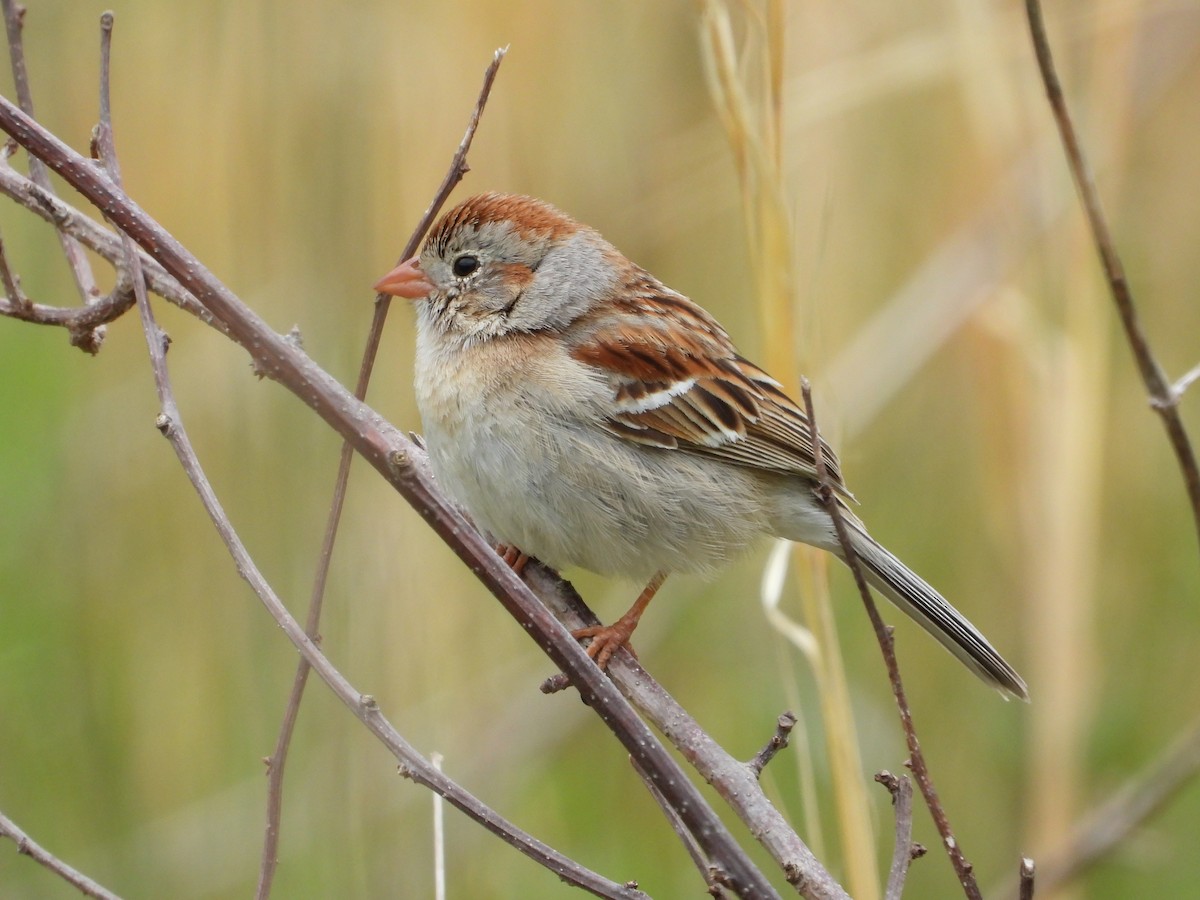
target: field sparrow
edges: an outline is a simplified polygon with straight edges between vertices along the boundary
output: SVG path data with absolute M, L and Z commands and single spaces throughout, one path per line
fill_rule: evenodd
M 830 518 L 814 497 L 813 437 L 805 414 L 769 375 L 739 355 L 726 332 L 706 311 L 628 260 L 597 233 L 544 202 L 522 196 L 489 193 L 473 197 L 444 215 L 431 232 L 419 257 L 404 262 L 375 285 L 378 291 L 417 301 L 416 391 L 430 460 L 440 483 L 494 539 L 557 567 L 576 565 L 598 573 L 650 580 L 634 607 L 613 625 L 576 632 L 593 638 L 588 651 L 601 665 L 627 640 L 667 572 L 708 572 L 736 555 L 761 535 L 775 535 L 843 555 Z M 1027 698 L 1027 686 L 973 625 L 927 584 L 873 539 L 838 498 L 866 578 L 974 672 L 1008 696 Z M 821 444 L 837 489 L 848 498 L 834 452 Z

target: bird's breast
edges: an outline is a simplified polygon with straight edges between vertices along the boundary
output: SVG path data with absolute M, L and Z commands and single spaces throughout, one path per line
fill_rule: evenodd
M 601 413 L 611 402 L 611 387 L 594 371 L 571 358 L 556 339 L 530 340 L 520 346 L 476 345 L 454 355 L 440 347 L 427 347 L 418 353 L 417 394 L 432 466 L 444 490 L 468 510 L 479 526 L 501 542 L 516 546 L 554 566 L 576 565 L 605 574 L 647 577 L 655 571 L 707 571 L 737 553 L 766 528 L 753 474 L 695 454 L 644 447 L 611 435 L 602 425 Z

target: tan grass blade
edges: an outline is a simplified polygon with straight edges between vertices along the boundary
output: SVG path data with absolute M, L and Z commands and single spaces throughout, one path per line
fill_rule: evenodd
M 738 175 L 750 257 L 766 344 L 764 357 L 768 370 L 794 391 L 801 367 L 812 368 L 810 348 L 800 349 L 791 217 L 783 177 L 783 6 L 770 0 L 763 7 L 745 3 L 747 38 L 740 54 L 734 38 L 735 31 L 729 8 L 718 0 L 707 0 L 702 19 L 702 44 L 710 89 L 733 155 Z M 847 883 L 852 896 L 869 900 L 880 895 L 870 802 L 867 793 L 850 698 L 830 602 L 825 560 L 806 548 L 797 548 L 792 557 L 800 574 L 808 634 L 777 614 L 769 617 L 793 640 L 798 640 L 817 678 Z

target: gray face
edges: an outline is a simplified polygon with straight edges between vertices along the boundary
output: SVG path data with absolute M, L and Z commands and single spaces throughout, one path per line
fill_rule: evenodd
M 594 232 L 583 227 L 555 238 L 535 232 L 519 233 L 510 222 L 488 222 L 481 225 L 463 224 L 449 233 L 443 240 L 428 243 L 421 257 L 421 267 L 436 289 L 421 305 L 423 324 L 470 341 L 490 339 L 509 333 L 564 328 L 614 287 L 613 268 L 606 258 L 613 250 Z

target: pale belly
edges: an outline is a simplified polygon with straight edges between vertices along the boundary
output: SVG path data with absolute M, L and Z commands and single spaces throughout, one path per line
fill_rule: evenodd
M 499 377 L 483 385 L 448 378 L 424 379 L 418 376 L 417 391 L 430 458 L 442 488 L 468 510 L 478 526 L 496 539 L 556 567 L 577 566 L 603 574 L 644 580 L 657 571 L 704 572 L 716 568 L 746 548 L 758 536 L 773 530 L 762 480 L 749 471 L 700 456 L 633 445 L 571 417 L 565 409 L 578 409 L 576 395 L 568 405 L 553 392 L 524 385 L 516 394 Z M 605 386 L 596 384 L 597 398 Z

